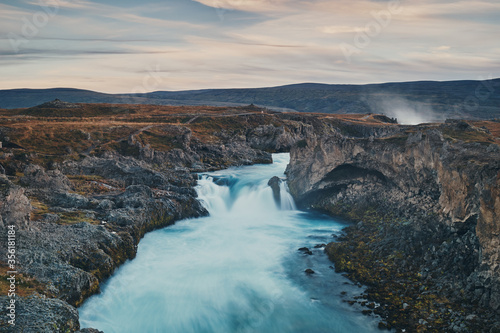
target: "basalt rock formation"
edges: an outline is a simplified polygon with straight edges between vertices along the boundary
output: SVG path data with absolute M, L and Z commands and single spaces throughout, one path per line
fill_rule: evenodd
M 443 332 L 448 331 L 490 331 L 500 320 L 500 146 L 488 130 L 460 121 L 450 121 L 441 125 L 399 126 L 390 134 L 349 136 L 337 131 L 325 136 L 313 136 L 292 148 L 290 165 L 287 169 L 289 188 L 300 206 L 315 208 L 359 223 L 347 229 L 344 237 L 337 243 L 330 243 L 326 250 L 339 271 L 348 272 L 350 277 L 370 286 L 368 297 L 385 305 L 375 311 L 388 319 L 388 326 L 401 329 Z
M 281 180 L 279 177 L 275 176 L 273 176 L 268 182 L 268 186 L 270 186 L 273 192 L 273 197 L 275 202 L 278 207 L 281 207 L 281 199 L 280 186 Z
M 16 282 L 15 298 L 6 296 L 9 286 L 6 280 L 9 268 L 5 259 L 0 257 L 0 268 L 2 295 L 0 299 L 0 331 L 10 332 L 14 328 L 20 332 L 73 332 L 80 328 L 76 309 L 86 298 L 99 291 L 100 283 L 110 276 L 117 267 L 127 260 L 135 257 L 138 243 L 146 232 L 167 226 L 180 219 L 202 216 L 208 214 L 198 199 L 194 187 L 197 181 L 196 172 L 219 169 L 231 166 L 273 162 L 271 152 L 288 150 L 311 126 L 298 121 L 263 113 L 262 109 L 234 111 L 215 109 L 207 117 L 194 108 L 195 113 L 169 113 L 170 109 L 160 112 L 156 109 L 137 115 L 133 107 L 119 122 L 126 125 L 110 126 L 110 114 L 121 114 L 123 107 L 82 105 L 69 105 L 58 101 L 48 105 L 56 111 L 46 115 L 46 104 L 27 118 L 23 115 L 14 126 L 0 115 L 0 140 L 13 143 L 0 151 L 0 235 L 0 252 L 7 253 L 7 228 L 15 229 Z M 93 116 L 90 128 L 85 121 L 67 126 L 67 117 Z M 10 299 L 16 300 L 15 327 L 8 323 Z M 186 120 L 189 124 L 178 124 L 179 117 Z

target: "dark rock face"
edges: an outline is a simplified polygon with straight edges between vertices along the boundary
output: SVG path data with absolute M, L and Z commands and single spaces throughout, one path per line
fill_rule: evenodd
M 0 227 L 4 228 L 8 225 L 14 225 L 20 229 L 27 229 L 32 208 L 29 199 L 26 197 L 24 189 L 11 183 L 5 176 L 0 176 L 0 184 L 1 188 L 0 193 Z
M 41 167 L 37 165 L 30 164 L 26 166 L 24 172 L 24 176 L 20 180 L 22 185 L 27 187 L 41 189 L 49 191 L 67 191 L 71 189 L 71 184 L 67 177 L 58 170 L 54 170 L 46 171 Z
M 26 332 L 49 333 L 55 333 L 72 332 L 79 329 L 78 313 L 76 309 L 62 300 L 37 296 L 31 296 L 26 298 L 17 298 L 16 305 L 16 309 L 15 328 L 10 327 L 3 323 L 0 324 L 0 331 L 5 332 Z M 10 298 L 4 296 L 0 296 L 0 315 L 2 319 L 7 318 L 8 309 L 6 308 Z
M 309 255 L 313 255 L 312 251 L 310 251 L 310 249 L 306 247 L 301 247 L 303 248 L 299 248 L 298 251 L 300 251 L 304 254 Z
M 65 175 L 96 175 L 108 179 L 112 179 L 118 182 L 121 186 L 125 187 L 139 184 L 152 187 L 157 186 L 168 185 L 173 179 L 172 174 L 153 170 L 146 162 L 130 157 L 126 157 L 116 154 L 108 154 L 103 157 L 88 157 L 79 162 L 69 161 L 62 165 L 62 170 Z M 183 181 L 185 177 L 183 173 L 178 178 Z M 190 184 L 195 183 L 192 180 Z
M 85 222 L 69 226 L 60 225 L 41 222 L 34 222 L 31 230 L 19 234 L 18 260 L 22 265 L 22 272 L 34 277 L 40 282 L 48 285 L 48 290 L 55 296 L 73 305 L 78 305 L 87 297 L 99 290 L 99 281 L 110 275 L 119 264 L 128 258 L 132 258 L 135 252 L 132 240 L 125 233 L 117 234 L 110 231 L 102 226 L 91 225 Z M 65 246 L 66 242 L 70 242 L 73 246 L 69 247 Z M 35 253 L 33 249 L 37 249 Z
M 500 309 L 500 273 L 499 264 L 500 248 L 498 238 L 500 231 L 500 150 L 497 144 L 484 142 L 465 142 L 448 137 L 450 131 L 464 135 L 481 135 L 481 129 L 473 128 L 466 122 L 467 128 L 458 128 L 462 123 L 449 123 L 436 127 L 422 126 L 390 136 L 353 138 L 337 133 L 327 136 L 308 138 L 306 145 L 292 147 L 291 162 L 287 170 L 289 188 L 301 207 L 312 207 L 358 221 L 364 217 L 363 212 L 372 211 L 378 216 L 388 216 L 389 212 L 393 216 L 373 232 L 378 236 L 368 246 L 380 258 L 399 252 L 406 259 L 400 262 L 408 270 L 414 270 L 438 288 L 432 291 L 458 301 L 463 300 L 469 304 L 476 304 L 499 313 Z M 361 223 L 356 229 L 363 228 Z
M 169 151 L 158 151 L 143 145 L 132 136 L 128 141 L 128 145 L 136 148 L 141 160 L 173 169 L 178 170 L 190 169 L 195 171 L 212 170 L 241 165 L 249 165 L 257 163 L 272 163 L 272 155 L 267 151 L 288 151 L 293 143 L 300 139 L 303 135 L 300 130 L 300 125 L 295 122 L 289 122 L 287 127 L 283 126 L 277 127 L 270 125 L 262 125 L 255 127 L 250 126 L 237 132 L 223 129 L 216 133 L 217 143 L 211 143 L 205 142 L 193 136 L 192 131 L 188 127 L 169 125 L 161 129 L 169 133 L 176 148 Z M 257 118 L 259 116 L 251 116 Z
M 263 150 L 267 150 L 271 149 L 280 152 L 284 151 L 288 151 L 293 143 L 297 141 L 297 139 L 293 132 L 287 131 L 284 126 L 277 127 L 270 125 L 262 125 L 248 131 L 247 136 L 247 141 L 251 147 Z
M 274 176 L 268 182 L 268 187 L 269 185 L 272 189 L 273 193 L 273 197 L 275 202 L 278 207 L 281 207 L 281 200 L 280 187 L 281 179 L 278 178 L 280 177 Z

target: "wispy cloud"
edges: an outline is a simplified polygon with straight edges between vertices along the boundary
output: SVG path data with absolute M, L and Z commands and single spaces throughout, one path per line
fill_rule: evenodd
M 281 13 L 291 11 L 297 3 L 293 1 L 289 0 L 254 0 L 250 1 L 238 0 L 194 0 L 200 3 L 213 8 L 218 9 L 236 10 L 260 13 Z
M 353 26 L 324 26 L 322 27 L 318 27 L 318 30 L 324 33 L 329 34 L 337 34 L 354 33 L 359 32 L 366 31 L 366 28 Z
M 33 1 L 29 0 L 27 1 L 23 1 L 27 4 L 34 6 L 39 6 L 42 4 L 48 6 L 63 8 L 76 9 L 96 9 L 100 7 L 103 8 L 97 3 L 81 0 L 55 0 Z

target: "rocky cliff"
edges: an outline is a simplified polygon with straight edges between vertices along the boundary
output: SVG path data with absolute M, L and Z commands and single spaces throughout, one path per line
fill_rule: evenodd
M 329 244 L 327 251 L 339 271 L 346 271 L 351 278 L 370 285 L 368 297 L 385 305 L 375 311 L 388 319 L 388 325 L 400 329 L 431 331 L 488 331 L 495 321 L 498 325 L 500 309 L 500 147 L 488 130 L 461 121 L 451 121 L 441 125 L 399 126 L 386 133 L 351 136 L 334 130 L 330 135 L 313 136 L 291 149 L 291 161 L 287 171 L 290 190 L 301 206 L 319 209 L 359 223 L 349 228 L 340 242 Z M 457 315 L 461 310 L 464 316 Z

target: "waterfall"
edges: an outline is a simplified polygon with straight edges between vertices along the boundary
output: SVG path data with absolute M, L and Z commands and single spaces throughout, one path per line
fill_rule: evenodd
M 284 210 L 296 210 L 296 206 L 293 198 L 289 191 L 287 184 L 283 181 L 280 185 L 281 201 L 281 208 Z
M 343 226 L 329 218 L 297 210 L 284 180 L 280 184 L 280 202 L 276 204 L 272 189 L 267 183 L 273 175 L 285 180 L 284 171 L 288 162 L 288 154 L 274 154 L 274 164 L 247 166 L 201 174 L 196 188 L 199 198 L 211 216 L 180 221 L 170 227 L 148 233 L 141 242 L 135 259 L 123 265 L 103 287 L 101 294 L 92 297 L 79 309 L 81 327 L 95 327 L 107 333 L 148 332 L 196 333 L 201 332 L 233 333 L 238 332 L 274 333 L 331 332 L 376 332 L 374 320 L 365 317 L 340 301 L 340 291 L 350 290 L 345 278 L 330 269 L 331 264 L 320 248 L 313 248 L 316 244 L 329 242 L 332 233 L 339 232 Z M 315 255 L 306 255 L 296 250 L 304 246 L 309 246 Z M 307 268 L 313 268 L 317 273 L 310 277 L 303 272 Z M 360 292 L 356 286 L 351 289 Z
M 280 208 L 275 204 L 271 187 L 267 184 L 267 180 L 262 180 L 258 183 L 252 184 L 247 183 L 241 184 L 237 181 L 230 185 L 221 180 L 220 175 L 214 182 L 214 177 L 209 175 L 200 175 L 198 182 L 197 190 L 199 198 L 206 209 L 213 215 L 230 214 L 240 215 L 241 214 L 264 212 L 267 214 L 271 214 L 281 210 L 295 210 L 296 208 L 293 198 L 289 192 L 285 182 L 280 182 L 280 197 L 281 203 Z M 221 182 L 221 185 L 216 184 Z
M 249 216 L 257 220 L 259 217 L 279 214 L 282 211 L 290 211 L 297 210 L 293 198 L 288 190 L 283 172 L 288 160 L 279 155 L 275 155 L 275 160 L 272 166 L 263 169 L 262 166 L 248 166 L 219 171 L 214 173 L 202 174 L 200 175 L 196 189 L 199 197 L 202 203 L 212 216 L 229 216 L 234 215 L 234 217 Z M 280 183 L 280 205 L 276 205 L 273 196 L 272 188 L 268 185 L 268 181 L 272 176 L 277 176 L 282 180 Z M 260 169 L 259 172 L 252 173 L 253 169 Z M 241 177 L 242 172 L 245 177 Z

